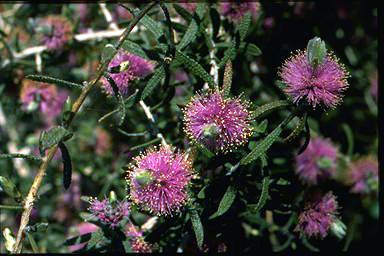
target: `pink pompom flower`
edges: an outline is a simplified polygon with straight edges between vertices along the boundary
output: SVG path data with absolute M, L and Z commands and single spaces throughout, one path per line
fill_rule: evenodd
M 32 111 L 39 109 L 43 116 L 44 120 L 47 125 L 52 125 L 54 120 L 59 116 L 61 112 L 65 102 L 69 94 L 66 90 L 58 90 L 56 86 L 45 83 L 28 80 L 24 80 L 20 94 L 20 98 L 22 105 L 22 110 L 27 112 Z
M 122 96 L 127 96 L 129 93 L 129 83 L 134 80 L 142 79 L 154 71 L 155 67 L 155 63 L 140 56 L 124 51 L 119 51 L 111 61 L 108 66 L 109 70 L 111 71 L 110 75 L 116 84 L 117 87 Z M 107 79 L 103 77 L 102 81 L 102 85 L 105 92 L 110 95 L 114 95 L 113 89 Z
M 142 231 L 138 231 L 135 226 L 131 225 L 133 224 L 128 224 L 124 233 L 127 237 L 131 237 L 129 241 L 133 252 L 136 253 L 151 253 L 154 251 L 154 247 L 152 245 L 145 241 Z
M 348 170 L 347 175 L 347 179 L 348 183 L 352 186 L 350 191 L 353 193 L 364 194 L 368 194 L 373 191 L 378 191 L 378 161 L 372 156 L 365 156 L 358 159 L 351 164 Z
M 295 163 L 295 171 L 302 183 L 309 185 L 316 185 L 319 181 L 327 178 L 334 175 L 336 171 L 336 163 L 339 156 L 338 148 L 331 143 L 330 139 L 325 139 L 320 137 L 310 138 L 310 143 L 304 152 L 296 156 Z
M 192 142 L 205 147 L 211 150 L 216 150 L 224 153 L 230 151 L 247 142 L 252 133 L 252 128 L 250 124 L 252 119 L 249 110 L 250 103 L 239 98 L 228 98 L 224 97 L 223 91 L 215 90 L 213 91 L 206 91 L 198 94 L 191 98 L 184 110 L 184 121 L 185 123 L 184 130 Z
M 60 16 L 55 16 L 51 15 L 38 21 L 39 30 L 38 34 L 42 43 L 50 50 L 56 50 L 60 49 L 71 39 L 72 35 L 72 25 L 69 21 L 64 18 Z
M 171 216 L 178 211 L 189 201 L 188 186 L 193 176 L 192 161 L 188 153 L 184 153 L 176 152 L 175 149 L 169 146 L 162 146 L 157 150 L 156 148 L 147 150 L 134 159 L 134 164 L 131 165 L 129 175 L 130 193 L 132 201 L 142 209 L 150 212 L 159 216 Z
M 330 190 L 326 195 L 322 196 L 319 194 L 315 194 L 311 201 L 306 202 L 304 209 L 299 215 L 298 219 L 298 223 L 295 230 L 308 237 L 312 237 L 323 238 L 327 236 L 330 230 L 339 237 L 345 236 L 345 231 L 346 227 L 341 221 L 338 216 L 338 203 L 334 194 Z
M 90 200 L 90 205 L 88 209 L 92 214 L 95 217 L 104 224 L 108 225 L 112 228 L 117 227 L 121 221 L 129 216 L 131 209 L 131 203 L 127 201 L 116 201 L 112 203 L 107 199 L 100 201 L 96 199 Z
M 305 102 L 313 107 L 314 109 L 321 105 L 324 109 L 333 108 L 342 102 L 342 93 L 349 87 L 347 80 L 349 74 L 342 63 L 333 54 L 327 53 L 321 63 L 316 66 L 310 64 L 307 50 L 303 51 L 298 51 L 286 60 L 278 72 L 282 80 L 285 85 L 283 90 L 292 100 L 296 104 L 303 102 Z

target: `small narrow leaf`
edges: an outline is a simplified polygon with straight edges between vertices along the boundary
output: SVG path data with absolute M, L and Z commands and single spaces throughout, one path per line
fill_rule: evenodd
M 190 71 L 195 75 L 200 77 L 201 78 L 210 85 L 211 88 L 215 88 L 215 83 L 211 75 L 206 71 L 204 69 L 199 63 L 178 50 L 177 50 L 175 58 L 180 62 L 186 65 L 189 70 Z
M 224 53 L 224 55 L 219 64 L 218 63 L 219 68 L 222 68 L 229 60 L 233 60 L 236 56 L 237 51 L 236 44 L 236 40 L 233 40 L 231 45 Z
M 123 97 L 120 92 L 115 82 L 111 76 L 107 73 L 104 74 L 104 75 L 110 84 L 113 90 L 114 94 L 114 95 L 117 99 L 119 103 L 119 107 L 120 117 L 119 125 L 120 127 L 123 123 L 125 118 L 126 113 L 126 109 L 125 104 Z
M 246 54 L 246 55 L 253 56 L 259 56 L 263 53 L 262 52 L 259 47 L 258 48 L 255 44 L 249 43 L 248 45 L 247 43 Z
M 206 189 L 208 185 L 207 185 L 203 187 L 200 191 L 197 196 L 197 198 L 202 199 L 206 198 L 205 197 L 205 189 Z
M 213 8 L 210 8 L 210 15 L 212 23 L 212 27 L 213 31 L 212 33 L 213 37 L 214 40 L 216 38 L 219 32 L 221 23 L 220 15 L 216 9 L 216 8 L 211 7 Z
M 287 107 L 291 105 L 292 104 L 288 101 L 284 100 L 280 100 L 265 104 L 256 108 L 255 110 L 251 112 L 251 116 L 255 119 L 260 118 L 272 112 L 273 111 L 279 110 Z
M 47 229 L 49 224 L 47 223 L 37 223 L 37 224 L 30 226 L 27 227 L 25 231 L 28 232 L 45 232 Z
M 47 131 L 43 131 L 40 136 L 39 142 L 39 146 L 40 154 L 43 154 L 45 150 L 62 141 L 64 141 L 72 137 L 73 134 L 63 127 L 61 126 L 57 126 Z
M 27 75 L 26 78 L 27 79 L 35 81 L 42 82 L 59 85 L 60 86 L 78 89 L 82 90 L 83 88 L 83 86 L 79 84 L 74 83 L 59 79 L 47 76 L 41 75 Z
M 291 133 L 291 134 L 284 139 L 283 143 L 287 143 L 292 141 L 296 139 L 303 130 L 305 127 L 306 120 L 307 116 L 307 112 L 306 114 L 305 112 L 304 117 L 300 118 L 298 123 L 295 128 Z
M 163 65 L 161 65 L 155 72 L 148 82 L 143 91 L 141 95 L 141 96 L 140 100 L 144 100 L 145 98 L 149 96 L 156 87 L 156 86 L 160 84 L 161 80 L 165 78 L 166 73 Z
M 99 245 L 104 244 L 108 241 L 107 240 L 104 236 L 103 232 L 101 230 L 91 233 L 91 237 L 87 244 L 86 249 L 89 250 L 93 248 L 98 246 Z
M 237 190 L 234 186 L 228 186 L 228 187 L 221 201 L 220 202 L 217 212 L 216 212 L 208 218 L 211 219 L 212 219 L 222 215 L 230 208 L 236 198 Z
M 204 241 L 204 232 L 202 224 L 199 216 L 196 210 L 191 210 L 190 213 L 191 221 L 195 234 L 197 242 L 198 247 L 201 249 Z
M 40 161 L 43 159 L 39 156 L 23 154 L 19 154 L 15 153 L 17 154 L 0 154 L 0 159 L 2 158 L 6 159 L 17 158 L 23 158 L 29 160 Z
M 139 44 L 138 44 L 134 42 L 129 40 L 125 40 L 125 41 L 122 46 L 122 48 L 128 51 L 144 58 L 148 58 L 147 54 L 146 53 Z
M 180 50 L 182 50 L 191 42 L 196 39 L 198 27 L 196 21 L 194 20 L 193 19 L 189 26 L 182 39 L 175 49 Z
M 16 202 L 21 202 L 22 200 L 22 195 L 13 182 L 7 178 L 3 176 L 0 176 L 0 186 L 5 193 L 9 196 L 13 198 Z
M 177 13 L 184 19 L 189 23 L 192 19 L 192 15 L 186 10 L 183 8 L 178 4 L 173 4 L 173 6 Z
M 279 135 L 280 135 L 282 131 L 284 126 L 293 118 L 293 115 L 291 115 L 281 123 L 265 138 L 259 141 L 257 146 L 246 156 L 240 160 L 240 164 L 244 165 L 252 162 L 263 156 L 274 142 L 279 139 Z
M 232 69 L 232 63 L 229 59 L 225 67 L 224 73 L 223 86 L 224 96 L 229 96 L 231 88 L 233 72 Z
M 270 178 L 271 177 L 267 176 L 263 178 L 262 186 L 262 190 L 258 203 L 254 205 L 254 204 L 247 205 L 252 213 L 256 213 L 262 209 L 262 208 L 265 204 L 268 198 L 268 194 Z
M 92 233 L 88 233 L 78 236 L 76 236 L 72 238 L 67 239 L 63 244 L 64 246 L 68 246 L 72 245 L 89 241 L 91 239 Z
M 251 11 L 247 11 L 245 15 L 243 15 L 241 22 L 239 26 L 240 41 L 241 40 L 242 42 L 245 38 L 249 29 L 251 22 L 252 18 Z
M 299 155 L 304 152 L 308 145 L 309 145 L 310 139 L 310 129 L 308 123 L 308 118 L 305 123 L 305 141 L 304 143 L 299 150 L 297 154 L 298 155 Z
M 348 155 L 352 155 L 354 147 L 353 132 L 349 125 L 345 123 L 343 123 L 342 126 L 342 128 L 347 138 L 348 144 L 348 151 L 347 149 Z
M 143 17 L 140 21 L 146 28 L 154 34 L 156 39 L 158 39 L 162 34 L 161 29 L 156 21 L 146 14 Z M 136 8 L 133 11 L 135 16 L 139 15 L 140 13 L 140 9 Z M 130 9 L 131 11 L 132 13 L 132 9 Z
M 255 125 L 254 132 L 259 133 L 263 133 L 265 132 L 268 125 L 268 121 L 269 120 L 265 119 L 263 121 L 256 126 Z
M 63 166 L 64 164 L 63 173 L 63 184 L 65 189 L 68 189 L 71 183 L 72 175 L 72 165 L 70 155 L 68 150 L 63 142 L 59 142 L 58 146 L 59 146 L 62 156 Z

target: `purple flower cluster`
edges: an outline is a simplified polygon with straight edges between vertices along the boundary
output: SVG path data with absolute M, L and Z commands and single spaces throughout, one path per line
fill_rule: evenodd
M 163 215 L 168 216 L 180 210 L 189 200 L 189 196 L 187 188 L 193 175 L 192 165 L 192 161 L 187 153 L 179 153 L 169 146 L 161 146 L 159 150 L 153 149 L 148 150 L 134 159 L 135 163 L 131 165 L 131 169 L 129 175 L 130 193 L 132 201 L 144 210 L 151 212 L 159 216 Z
M 108 199 L 103 199 L 105 200 L 100 201 L 96 199 L 91 199 L 90 204 L 89 211 L 100 221 L 105 224 L 113 228 L 117 227 L 120 222 L 121 221 L 129 216 L 131 209 L 131 203 L 127 201 L 117 201 L 110 203 Z
M 137 230 L 136 227 L 130 224 L 129 223 L 127 230 L 125 231 L 125 235 L 128 237 L 130 237 L 130 244 L 133 252 L 136 253 L 152 253 L 154 248 L 150 244 L 145 241 L 143 236 L 143 232 Z
M 130 81 L 142 79 L 154 71 L 155 66 L 154 62 L 146 59 L 137 55 L 124 51 L 119 51 L 111 61 L 108 65 L 109 69 L 118 69 L 117 73 L 111 73 L 110 75 L 116 84 L 122 96 L 127 96 L 129 93 L 129 83 Z M 103 88 L 106 93 L 110 95 L 114 95 L 113 89 L 107 79 L 103 77 L 102 82 Z
M 338 217 L 338 203 L 335 196 L 330 190 L 326 195 L 322 197 L 318 194 L 315 194 L 314 198 L 309 202 L 306 203 L 303 212 L 301 212 L 298 218 L 298 224 L 294 230 L 297 231 L 309 237 L 317 237 L 324 238 L 328 233 L 334 224 L 339 222 Z
M 314 67 L 309 63 L 307 51 L 298 51 L 287 60 L 286 60 L 279 71 L 279 74 L 285 86 L 283 90 L 292 99 L 295 104 L 305 101 L 315 109 L 316 107 L 321 106 L 325 108 L 332 108 L 338 105 L 342 100 L 342 93 L 349 87 L 347 80 L 349 74 L 345 68 L 334 55 L 327 53 L 322 63 L 315 67 Z
M 222 91 L 215 90 L 199 93 L 191 98 L 184 111 L 184 123 L 185 121 L 184 131 L 193 142 L 203 146 L 211 150 L 215 150 L 223 152 L 231 151 L 235 148 L 247 142 L 249 137 L 252 135 L 251 116 L 248 110 L 249 106 L 249 102 L 239 99 L 225 98 Z
M 254 20 L 255 20 L 260 16 L 261 10 L 261 5 L 258 1 L 252 2 L 233 2 L 230 1 L 226 2 L 220 2 L 220 12 L 223 17 L 227 17 L 229 19 L 234 22 L 240 22 L 242 18 L 248 10 L 249 11 L 250 11 Z
M 39 30 L 40 28 L 39 34 L 42 45 L 43 44 L 50 50 L 56 50 L 60 49 L 71 39 L 72 35 L 72 26 L 70 22 L 60 16 L 49 16 L 42 19 L 38 22 Z
M 351 192 L 356 193 L 363 194 L 367 194 L 373 191 L 378 191 L 378 161 L 372 156 L 365 156 L 357 160 L 352 163 L 348 170 L 347 177 L 348 183 L 352 185 Z
M 325 139 L 320 137 L 311 138 L 308 146 L 305 151 L 301 154 L 296 156 L 295 163 L 296 161 L 295 171 L 301 181 L 305 184 L 312 185 L 316 185 L 319 181 L 319 180 L 327 178 L 335 174 L 336 170 L 336 162 L 339 156 L 338 148 L 333 145 L 329 139 Z
M 22 111 L 33 111 L 37 109 L 43 114 L 44 120 L 47 125 L 52 125 L 55 118 L 59 116 L 62 110 L 62 108 L 69 94 L 66 90 L 58 90 L 54 85 L 50 85 L 46 83 L 37 82 L 29 80 L 24 80 L 20 94 L 20 98 L 22 105 Z

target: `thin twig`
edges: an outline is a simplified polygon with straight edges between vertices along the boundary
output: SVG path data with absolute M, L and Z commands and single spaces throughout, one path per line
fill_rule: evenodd
M 119 30 L 119 29 L 118 25 L 114 22 L 111 14 L 107 8 L 106 5 L 106 3 L 99 3 L 100 8 L 107 22 L 108 23 L 110 28 L 114 30 Z
M 139 103 L 140 105 L 143 109 L 148 119 L 154 124 L 155 124 L 155 120 L 151 112 L 149 107 L 144 103 L 145 102 L 141 100 Z M 167 144 L 162 134 L 160 132 L 158 133 L 157 134 L 157 138 L 161 139 L 162 144 L 165 146 L 167 145 Z
M 43 178 L 46 174 L 46 171 L 50 162 L 52 159 L 57 149 L 58 145 L 56 144 L 49 149 L 40 165 L 32 185 L 25 200 L 24 207 L 17 236 L 15 245 L 13 249 L 13 253 L 20 253 L 22 248 L 22 241 L 24 237 L 26 228 L 29 222 L 30 215 L 34 204 L 37 199 L 38 194 L 38 190 L 41 184 Z M 75 102 L 72 107 L 72 114 L 66 121 L 64 125 L 68 127 L 84 102 L 86 98 L 90 91 L 103 75 L 107 68 L 108 64 L 115 55 L 111 55 L 110 57 L 106 59 L 99 68 L 97 78 L 93 80 L 85 85 L 82 92 Z M 157 2 L 152 2 L 147 5 L 130 23 L 124 32 L 117 44 L 116 49 L 120 48 L 132 30 L 139 21 Z

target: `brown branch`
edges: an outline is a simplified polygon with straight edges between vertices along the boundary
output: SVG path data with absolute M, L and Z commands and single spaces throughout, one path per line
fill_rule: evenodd
M 20 253 L 22 249 L 22 241 L 25 234 L 25 230 L 28 225 L 31 212 L 34 204 L 37 199 L 38 194 L 38 190 L 41 184 L 43 178 L 46 174 L 46 171 L 50 162 L 54 155 L 58 146 L 59 145 L 55 145 L 49 149 L 40 165 L 32 185 L 29 191 L 23 207 L 23 211 L 17 236 L 15 245 L 13 249 L 13 253 Z M 80 95 L 75 102 L 72 107 L 72 115 L 66 121 L 66 126 L 69 126 L 72 121 L 74 117 L 78 112 L 80 108 L 87 96 L 90 91 L 103 75 L 107 68 L 108 64 L 114 56 L 112 55 L 104 61 L 98 70 L 97 78 L 86 84 Z M 152 2 L 147 5 L 130 23 L 128 27 L 126 28 L 117 45 L 115 49 L 119 49 L 127 38 L 131 31 L 139 21 L 157 2 Z

